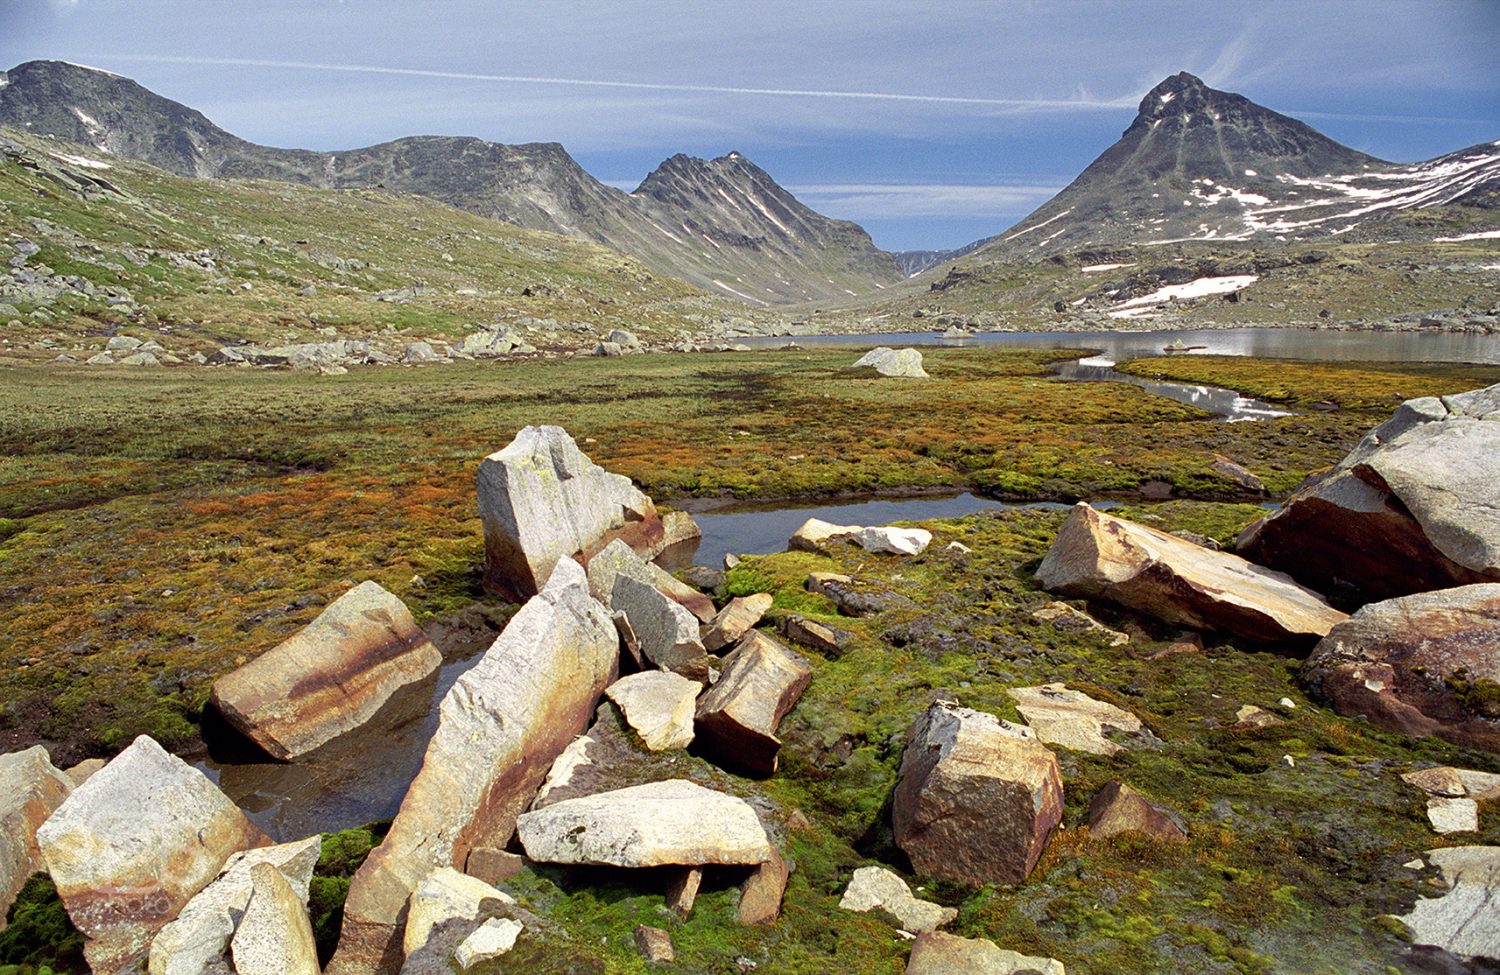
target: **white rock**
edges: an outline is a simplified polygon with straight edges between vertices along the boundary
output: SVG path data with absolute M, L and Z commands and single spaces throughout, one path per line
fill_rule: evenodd
M 699 620 L 682 605 L 666 597 L 654 586 L 624 573 L 616 574 L 609 604 L 610 609 L 624 613 L 642 654 L 655 665 L 701 683 L 707 683 L 709 676 L 709 660 L 700 636 Z
M 883 527 L 864 527 L 854 533 L 854 540 L 869 553 L 876 554 L 895 554 L 912 555 L 921 554 L 932 541 L 932 533 L 924 529 L 904 528 L 885 526 Z
M 865 354 L 851 368 L 870 367 L 882 376 L 912 378 L 928 378 L 928 374 L 924 371 L 920 352 L 912 348 L 897 350 L 886 347 L 878 347 Z
M 500 956 L 509 952 L 514 946 L 524 926 L 518 921 L 512 919 L 490 918 L 463 941 L 455 951 L 454 959 L 464 971 L 477 964 Z
M 1449 889 L 1442 897 L 1418 899 L 1409 915 L 1399 918 L 1408 926 L 1413 943 L 1434 946 L 1467 957 L 1500 958 L 1500 847 L 1482 846 L 1461 846 L 1428 851 L 1425 858 L 1439 868 L 1441 880 Z
M 305 904 L 280 871 L 271 863 L 261 863 L 251 867 L 252 895 L 231 941 L 231 954 L 237 975 L 319 975 L 320 971 L 315 943 Z
M 1132 734 L 1141 732 L 1144 726 L 1135 715 L 1106 702 L 1099 701 L 1058 682 L 1034 687 L 1012 688 L 1007 692 L 1017 703 L 1018 709 L 1040 741 L 1098 755 L 1113 755 L 1123 750 L 1123 746 L 1105 737 L 1104 732 L 1110 730 Z
M 427 944 L 433 929 L 447 921 L 455 919 L 475 920 L 488 901 L 508 906 L 516 904 L 513 898 L 489 884 L 461 873 L 451 867 L 443 866 L 429 874 L 411 895 L 403 937 L 403 950 L 408 957 Z
M 847 910 L 866 912 L 879 908 L 894 916 L 903 929 L 914 933 L 938 928 L 957 917 L 957 910 L 917 898 L 912 893 L 908 884 L 892 871 L 880 866 L 865 866 L 857 869 L 840 902 L 840 907 Z
M 1440 834 L 1478 831 L 1478 804 L 1474 799 L 1465 798 L 1434 797 L 1427 801 L 1427 814 L 1434 831 Z
M 837 537 L 852 535 L 861 530 L 861 526 L 846 526 L 838 525 L 815 518 L 808 518 L 789 539 L 789 550 L 817 551 L 822 543 Z
M 687 747 L 694 738 L 695 702 L 703 686 L 699 683 L 669 671 L 649 671 L 623 677 L 608 688 L 605 694 L 620 707 L 627 721 L 650 751 L 662 751 Z

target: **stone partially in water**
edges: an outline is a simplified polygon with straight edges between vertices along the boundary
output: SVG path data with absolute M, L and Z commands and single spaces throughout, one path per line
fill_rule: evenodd
M 1106 600 L 1167 622 L 1199 629 L 1212 629 L 1262 645 L 1298 647 L 1311 644 L 1346 617 L 1315 593 L 1295 583 L 1291 578 L 1226 553 L 1211 551 L 1158 530 L 1110 516 L 1082 503 L 1076 505 L 1035 574 L 1039 583 L 1047 590 L 1067 596 Z
M 36 834 L 43 859 L 75 927 L 86 936 L 85 954 L 94 972 L 117 972 L 143 963 L 152 936 L 179 913 L 188 902 L 216 876 L 232 854 L 270 842 L 205 776 L 142 735 L 68 797 Z
M 20 752 L 0 755 L 0 932 L 6 928 L 6 913 L 29 877 L 41 868 L 42 863 L 36 835 L 39 828 L 73 791 L 74 781 L 53 766 L 45 748 L 39 745 Z
M 332 973 L 389 971 L 401 964 L 400 920 L 412 891 L 438 866 L 462 868 L 472 848 L 505 846 L 520 812 L 527 807 L 552 762 L 586 726 L 600 695 L 617 674 L 619 637 L 606 610 L 589 595 L 584 569 L 570 559 L 562 559 L 543 591 L 524 605 L 478 663 L 459 678 L 440 706 L 440 721 L 423 761 L 384 842 L 367 859 L 352 881 L 339 948 L 328 970 Z
M 372 581 L 366 581 L 342 595 L 301 631 L 258 658 L 215 681 L 210 701 L 227 722 L 277 760 L 291 760 L 363 725 L 402 687 L 425 679 L 442 664 L 441 654 L 417 625 L 402 600 Z
M 807 663 L 767 634 L 752 630 L 726 658 L 721 678 L 699 700 L 697 711 L 697 729 L 702 742 L 719 764 L 755 775 L 770 775 L 775 771 L 781 742 L 775 735 L 782 719 L 798 701 L 813 676 Z

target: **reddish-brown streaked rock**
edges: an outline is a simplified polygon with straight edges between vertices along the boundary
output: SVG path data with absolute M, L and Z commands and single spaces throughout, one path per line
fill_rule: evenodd
M 747 596 L 734 598 L 714 616 L 708 629 L 704 632 L 703 641 L 706 650 L 715 653 L 738 642 L 744 635 L 756 626 L 773 603 L 773 596 L 768 593 L 758 593 Z
M 806 662 L 768 635 L 752 630 L 725 659 L 721 678 L 699 699 L 696 724 L 698 736 L 719 763 L 760 776 L 774 773 L 781 743 L 775 734 L 783 717 L 797 702 L 813 676 Z
M 585 561 L 615 538 L 623 538 L 636 552 L 661 550 L 667 535 L 652 501 L 624 476 L 605 471 L 585 456 L 565 430 L 557 426 L 527 427 L 520 431 L 509 445 L 482 461 L 477 478 L 478 504 L 485 531 L 486 557 L 484 584 L 488 591 L 526 597 L 538 592 L 559 560 L 580 557 Z
M 1037 579 L 1047 590 L 1068 596 L 1105 600 L 1167 622 L 1198 629 L 1216 630 L 1261 645 L 1293 648 L 1311 645 L 1346 616 L 1285 575 L 1248 562 L 1234 555 L 1210 550 L 1158 530 L 1116 518 L 1081 503 L 1076 506 L 1037 571 Z
M 1177 842 L 1186 840 L 1186 833 L 1164 809 L 1150 802 L 1129 786 L 1116 781 L 1107 784 L 1096 793 L 1090 804 L 1088 820 L 1091 837 L 1106 838 L 1125 833 L 1139 833 L 1162 841 Z
M 634 934 L 637 950 L 646 961 L 653 964 L 671 964 L 674 960 L 675 956 L 669 932 L 661 928 L 638 924 Z
M 918 716 L 909 732 L 893 803 L 893 824 L 896 843 L 907 854 L 918 873 L 968 884 L 1021 883 L 1032 870 L 1063 813 L 1062 779 L 1057 759 L 1027 728 L 947 702 L 937 702 Z
M 686 608 L 670 599 L 653 586 L 624 573 L 615 575 L 609 606 L 612 611 L 623 613 L 640 655 L 656 666 L 679 674 L 691 680 L 706 684 L 710 677 L 710 661 L 701 641 L 699 621 Z
M 461 676 L 441 703 L 439 726 L 386 838 L 358 871 L 349 890 L 339 948 L 328 970 L 335 975 L 396 971 L 401 965 L 401 924 L 410 894 L 438 866 L 462 868 L 474 847 L 503 847 L 554 759 L 586 728 L 599 697 L 617 673 L 619 637 L 606 610 L 589 595 L 585 573 L 575 561 L 559 560 L 547 585 L 519 611 L 476 666 Z
M 774 923 L 780 915 L 783 901 L 790 874 L 790 866 L 780 855 L 773 851 L 770 859 L 755 867 L 740 887 L 740 897 L 737 909 L 737 919 L 742 924 L 754 926 Z
M 74 789 L 72 780 L 53 766 L 45 747 L 35 746 L 24 751 L 0 755 L 0 932 L 6 928 L 6 914 L 15 897 L 30 876 L 41 868 L 41 857 L 35 833 Z
M 1436 736 L 1466 746 L 1500 753 L 1500 703 L 1486 697 L 1478 681 L 1500 682 L 1500 584 L 1480 584 L 1406 596 L 1367 605 L 1332 630 L 1313 651 L 1300 672 L 1307 687 L 1344 716 L 1364 716 L 1381 728 L 1406 734 Z
M 701 867 L 689 867 L 678 872 L 669 880 L 664 897 L 666 907 L 686 919 L 691 913 L 703 881 L 703 871 Z
M 371 580 L 350 589 L 297 634 L 250 662 L 215 681 L 210 701 L 226 721 L 277 760 L 291 760 L 367 722 L 400 688 L 427 678 L 441 665 L 441 654 L 414 621 L 403 601 Z
M 143 735 L 75 790 L 36 832 L 42 858 L 75 927 L 86 936 L 85 955 L 94 973 L 136 971 L 144 964 L 152 935 L 177 916 L 187 902 L 217 876 L 232 853 L 271 843 L 211 781 Z

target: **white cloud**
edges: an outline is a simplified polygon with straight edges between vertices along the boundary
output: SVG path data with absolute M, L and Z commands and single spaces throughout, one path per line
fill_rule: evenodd
M 1033 210 L 1058 192 L 1061 185 L 1002 185 L 933 183 L 921 184 L 830 183 L 789 185 L 787 189 L 809 206 L 828 215 L 856 220 L 913 217 L 1012 217 Z

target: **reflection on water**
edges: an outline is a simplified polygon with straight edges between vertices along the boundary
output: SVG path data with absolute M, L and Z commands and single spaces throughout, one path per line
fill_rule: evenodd
M 1053 369 L 1053 374 L 1067 381 L 1088 382 L 1117 382 L 1135 385 L 1152 393 L 1223 416 L 1230 422 L 1258 420 L 1291 415 L 1295 412 L 1265 402 L 1243 396 L 1231 390 L 1215 387 L 1167 382 L 1145 378 L 1121 372 L 1113 368 L 1114 362 L 1102 355 L 1060 364 Z

